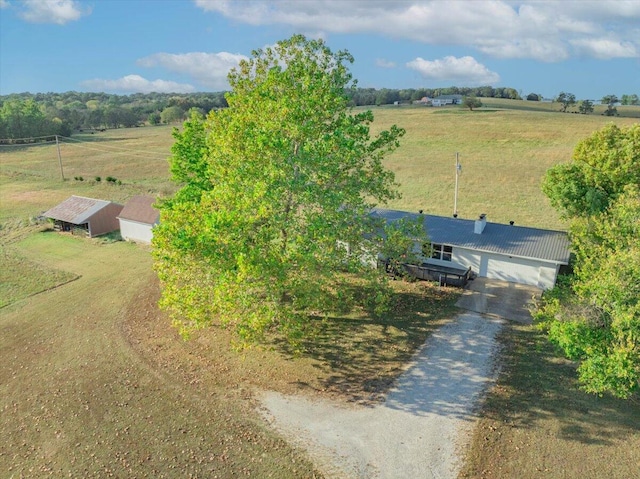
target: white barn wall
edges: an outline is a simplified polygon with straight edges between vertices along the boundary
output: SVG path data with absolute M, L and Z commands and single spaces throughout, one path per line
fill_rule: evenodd
M 150 244 L 152 239 L 152 225 L 146 224 L 124 219 L 120 219 L 120 229 L 121 235 L 124 240 Z

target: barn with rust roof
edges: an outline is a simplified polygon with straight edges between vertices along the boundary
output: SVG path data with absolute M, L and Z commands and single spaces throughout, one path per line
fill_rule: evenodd
M 123 208 L 123 205 L 104 200 L 95 199 L 77 196 L 71 196 L 71 197 L 54 207 L 44 213 L 43 216 L 51 219 L 54 223 L 54 230 L 85 234 L 89 237 L 93 237 L 109 233 L 119 229 L 119 223 L 117 217 Z
M 121 235 L 124 240 L 150 244 L 153 233 L 153 227 L 159 222 L 159 211 L 153 207 L 156 198 L 148 196 L 135 196 L 128 200 L 118 217 L 120 224 Z

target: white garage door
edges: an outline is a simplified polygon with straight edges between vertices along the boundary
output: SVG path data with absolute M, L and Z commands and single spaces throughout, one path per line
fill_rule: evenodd
M 516 258 L 508 258 L 496 256 L 487 256 L 482 259 L 480 276 L 485 276 L 489 278 L 537 286 L 539 281 L 540 271 L 540 265 L 532 261 Z M 486 269 L 482 268 L 486 263 Z

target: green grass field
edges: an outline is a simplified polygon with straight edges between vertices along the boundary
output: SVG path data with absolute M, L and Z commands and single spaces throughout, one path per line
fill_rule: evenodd
M 449 215 L 453 214 L 455 179 L 455 153 L 459 153 L 462 172 L 459 179 L 458 212 L 461 217 L 474 218 L 485 212 L 489 221 L 507 223 L 512 220 L 521 225 L 561 229 L 565 226 L 540 190 L 540 185 L 546 170 L 557 163 L 570 161 L 576 143 L 612 120 L 601 116 L 572 115 L 555 112 L 531 112 L 519 110 L 468 111 L 457 107 L 434 108 L 398 107 L 386 107 L 375 110 L 376 119 L 375 126 L 385 128 L 394 123 L 405 128 L 407 132 L 401 147 L 388 158 L 386 164 L 396 175 L 403 198 L 391 204 L 394 208 L 415 211 L 422 209 L 430 214 Z M 629 125 L 638 121 L 630 118 L 615 118 L 616 124 Z
M 65 182 L 61 177 L 56 145 L 0 147 L 0 270 L 0 399 L 0 469 L 12 477 L 251 477 L 321 477 L 304 455 L 267 428 L 255 410 L 254 390 L 265 389 L 340 397 L 341 401 L 376 401 L 431 332 L 453 314 L 456 293 L 420 283 L 396 283 L 398 291 L 395 313 L 381 320 L 365 317 L 336 318 L 318 323 L 317 336 L 298 357 L 277 343 L 239 353 L 229 350 L 229 332 L 214 328 L 197 332 L 189 342 L 182 341 L 156 305 L 159 289 L 147 248 L 121 242 L 110 243 L 48 232 L 35 218 L 72 194 L 124 202 L 134 194 L 168 195 L 175 188 L 168 179 L 167 159 L 172 141 L 170 127 L 148 127 L 73 136 L 84 143 L 66 141 L 60 146 Z M 395 123 L 408 130 L 400 149 L 385 161 L 395 173 L 404 197 L 390 206 L 445 215 L 452 214 L 455 153 L 459 151 L 464 173 L 460 176 L 459 212 L 464 218 L 487 212 L 490 220 L 556 228 L 564 227 L 538 188 L 547 167 L 570 159 L 575 143 L 612 119 L 544 111 L 508 110 L 494 107 L 472 112 L 451 108 L 388 107 L 375 109 L 375 130 Z M 573 365 L 556 359 L 542 337 L 535 330 L 517 327 L 504 333 L 505 364 L 497 387 L 490 393 L 463 471 L 463 477 L 546 477 L 615 478 L 632 477 L 634 465 L 640 463 L 640 406 L 636 398 L 629 402 L 589 396 L 576 390 Z M 105 183 L 107 175 L 120 179 L 121 185 Z M 619 125 L 630 124 L 634 119 L 614 118 Z

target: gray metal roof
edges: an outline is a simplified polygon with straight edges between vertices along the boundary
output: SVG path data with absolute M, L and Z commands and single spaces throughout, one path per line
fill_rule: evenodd
M 43 216 L 57 220 L 79 225 L 85 223 L 97 212 L 111 203 L 107 201 L 77 196 L 73 196 L 42 214 Z
M 483 232 L 479 234 L 474 233 L 475 220 L 428 215 L 423 215 L 426 231 L 432 243 L 442 244 L 486 252 L 490 252 L 525 258 L 543 260 L 563 264 L 568 264 L 570 253 L 569 248 L 570 242 L 566 232 L 487 222 Z M 394 221 L 404 217 L 417 217 L 419 214 L 402 211 L 375 208 L 372 212 L 373 216 L 381 217 L 388 221 Z

